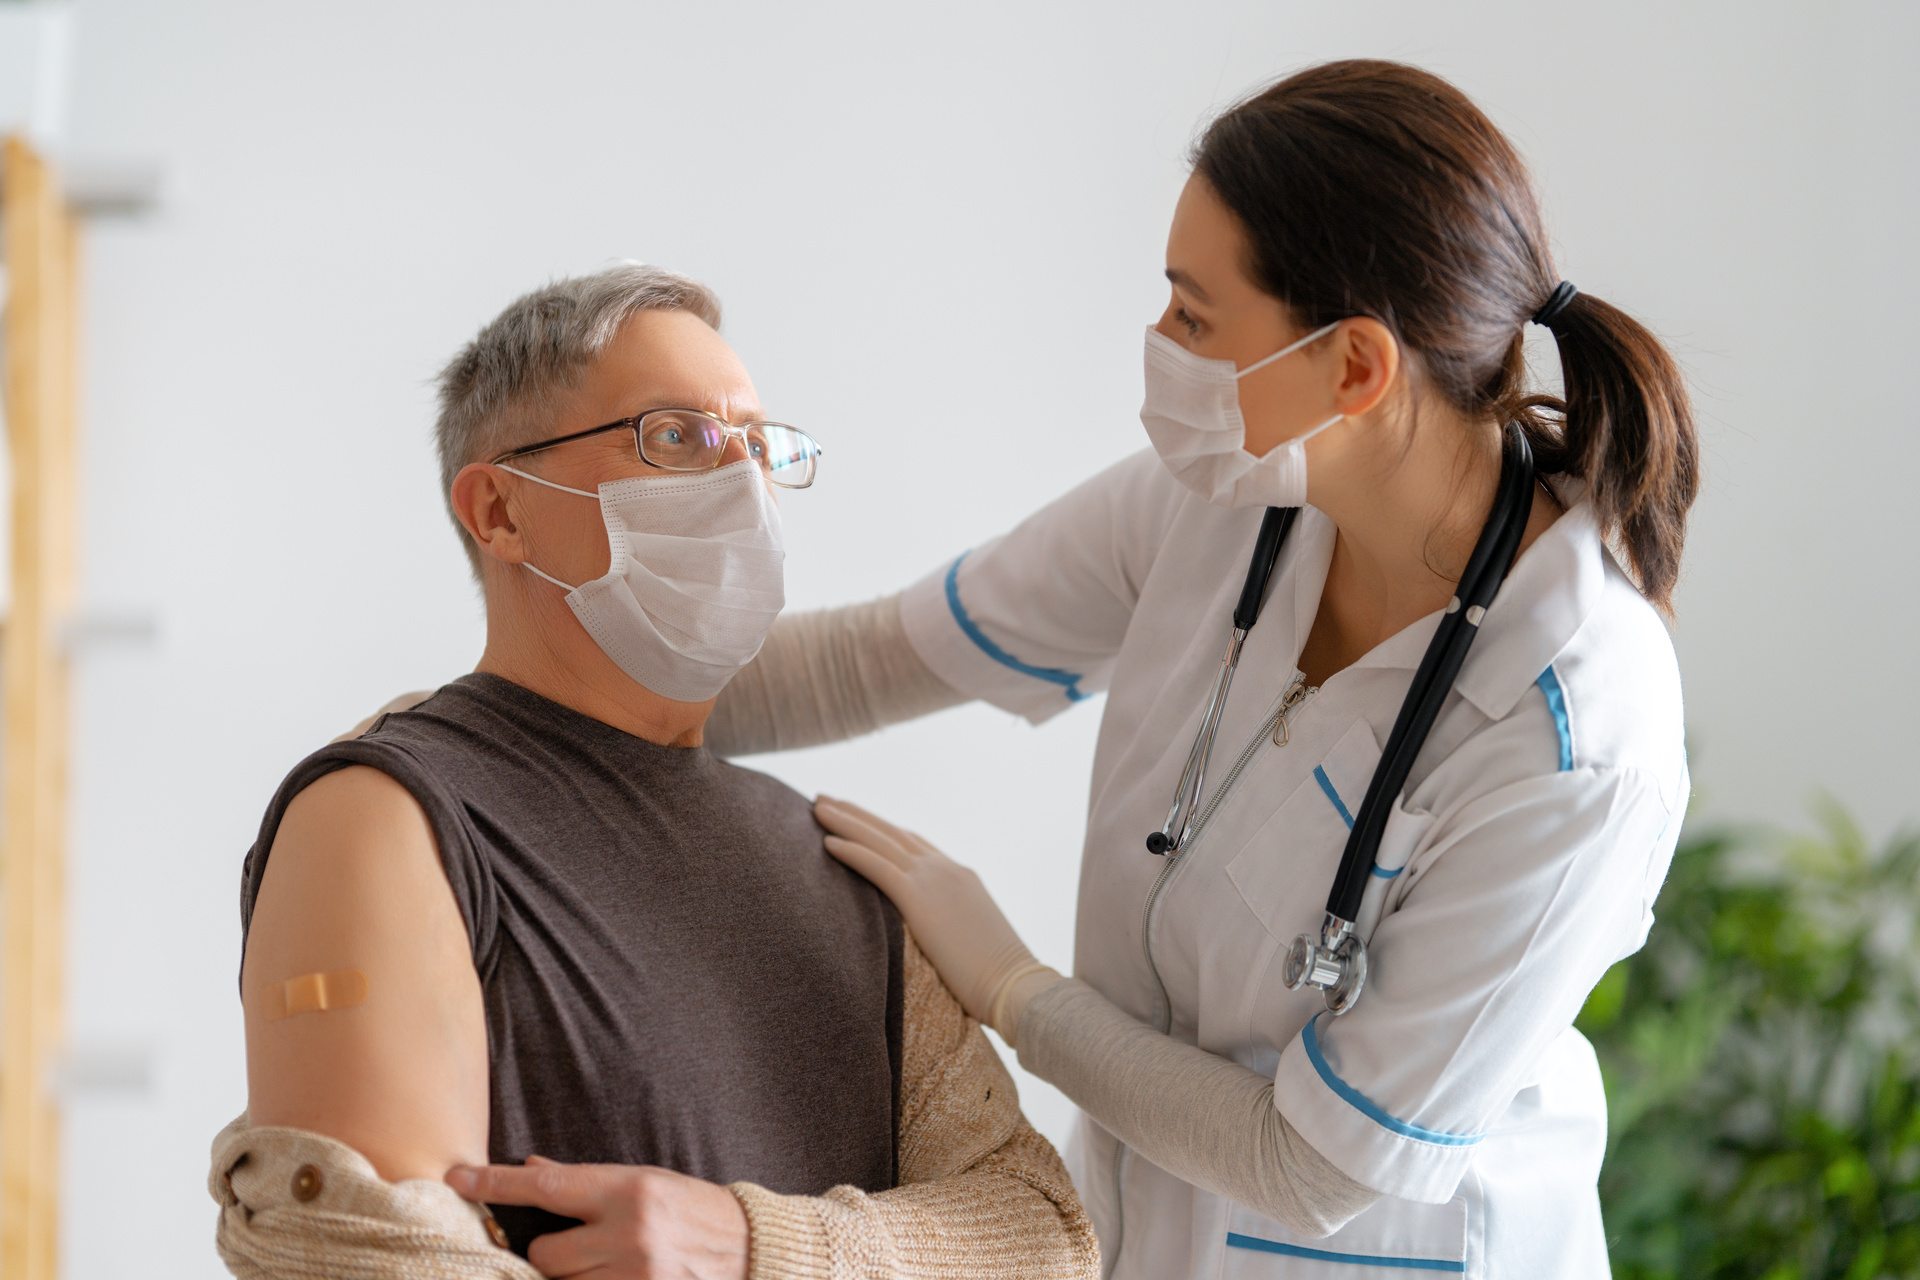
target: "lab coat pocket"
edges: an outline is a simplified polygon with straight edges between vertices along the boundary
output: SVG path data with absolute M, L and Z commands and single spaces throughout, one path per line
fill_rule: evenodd
M 1396 797 L 1386 822 L 1356 923 L 1356 931 L 1362 939 L 1370 941 L 1383 913 L 1390 902 L 1398 902 L 1406 887 L 1402 882 L 1408 865 L 1434 821 L 1434 814 L 1406 809 L 1403 798 Z
M 1226 867 L 1226 873 L 1238 894 L 1273 937 L 1288 941 L 1301 932 L 1318 928 L 1328 893 L 1353 822 L 1381 753 L 1369 723 L 1358 719 L 1317 766 L 1268 819 Z
M 1419 1204 L 1386 1196 L 1332 1235 L 1324 1238 L 1304 1238 L 1237 1204 L 1230 1212 L 1222 1280 L 1272 1280 L 1276 1277 L 1309 1275 L 1327 1280 L 1378 1280 L 1383 1275 L 1412 1270 L 1459 1274 L 1466 1271 L 1469 1213 L 1468 1197 L 1460 1195 L 1441 1205 Z

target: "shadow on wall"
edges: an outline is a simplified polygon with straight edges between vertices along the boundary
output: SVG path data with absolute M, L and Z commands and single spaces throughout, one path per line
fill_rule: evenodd
M 1614 1276 L 1623 1280 L 1851 1280 L 1920 1275 L 1920 833 L 1904 833 L 1875 853 L 1837 803 L 1821 806 L 1820 837 L 1794 837 L 1740 827 L 1692 831 L 1680 842 L 1646 948 L 1609 971 L 1590 996 L 1577 1024 L 1596 1046 L 1607 1087 L 1611 1131 L 1601 1190 Z

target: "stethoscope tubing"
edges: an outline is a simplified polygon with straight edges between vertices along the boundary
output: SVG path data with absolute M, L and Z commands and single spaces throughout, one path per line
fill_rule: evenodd
M 1245 638 L 1257 620 L 1276 562 L 1300 509 L 1269 507 L 1263 518 L 1243 588 L 1233 614 L 1233 626 L 1199 731 L 1192 745 L 1163 828 L 1147 837 L 1147 849 L 1157 856 L 1183 851 L 1202 801 L 1206 769 Z
M 1503 466 L 1492 511 L 1474 547 L 1450 605 L 1423 656 L 1349 834 L 1326 908 L 1328 915 L 1347 922 L 1356 921 L 1389 815 L 1447 698 L 1487 609 L 1510 571 L 1531 513 L 1534 466 L 1530 447 L 1522 430 L 1513 425 L 1504 432 Z
M 1449 694 L 1487 611 L 1514 564 L 1531 512 L 1536 473 L 1530 445 L 1518 423 L 1503 428 L 1502 466 L 1492 506 L 1449 603 L 1416 670 L 1349 833 L 1330 892 L 1318 941 L 1306 933 L 1295 939 L 1284 966 L 1284 981 L 1291 990 L 1311 985 L 1321 990 L 1329 1010 L 1336 1018 L 1352 1010 L 1364 989 L 1369 968 L 1365 942 L 1357 931 L 1359 913 L 1390 814 Z M 1202 801 L 1208 762 L 1246 636 L 1256 623 L 1279 556 L 1298 514 L 1298 508 L 1268 508 L 1263 518 L 1243 588 L 1234 611 L 1230 636 L 1198 734 L 1187 758 L 1165 824 L 1146 838 L 1149 853 L 1177 858 L 1184 850 Z
M 1270 507 L 1265 512 L 1250 562 L 1247 578 L 1233 615 L 1233 625 L 1237 630 L 1250 632 L 1260 614 L 1267 588 L 1281 551 L 1299 514 L 1299 507 L 1280 508 Z

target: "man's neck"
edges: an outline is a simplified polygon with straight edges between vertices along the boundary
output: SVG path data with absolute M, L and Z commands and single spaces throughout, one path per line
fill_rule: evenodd
M 695 703 L 673 701 L 645 688 L 624 673 L 585 633 L 562 599 L 540 600 L 525 591 L 488 591 L 488 641 L 475 671 L 496 675 L 570 709 L 629 734 L 660 745 L 683 748 L 699 747 L 714 701 Z

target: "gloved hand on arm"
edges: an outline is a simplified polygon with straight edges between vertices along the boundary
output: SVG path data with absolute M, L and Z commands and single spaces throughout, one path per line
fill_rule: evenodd
M 827 851 L 876 885 L 893 901 L 922 950 L 969 1015 L 995 1029 L 1010 1046 L 1015 1044 L 1020 1015 L 1034 996 L 1063 979 L 1058 972 L 1037 961 L 994 902 L 976 872 L 948 857 L 930 842 L 848 802 L 820 796 L 815 805 L 816 819 L 828 830 Z
M 969 1014 L 995 1028 L 1019 1054 L 1021 1065 L 1057 1086 L 1114 1136 L 1176 1176 L 1253 1208 L 1309 1238 L 1325 1237 L 1378 1200 L 1380 1193 L 1351 1179 L 1302 1139 L 1275 1107 L 1272 1078 L 1146 1027 L 1082 981 L 1066 979 L 1034 960 L 974 873 L 923 839 L 848 803 L 821 797 L 815 815 L 828 832 L 828 852 L 872 881 L 895 903 L 926 955 Z M 1026 1040 L 1016 1043 L 1016 1033 L 1031 1007 Z

